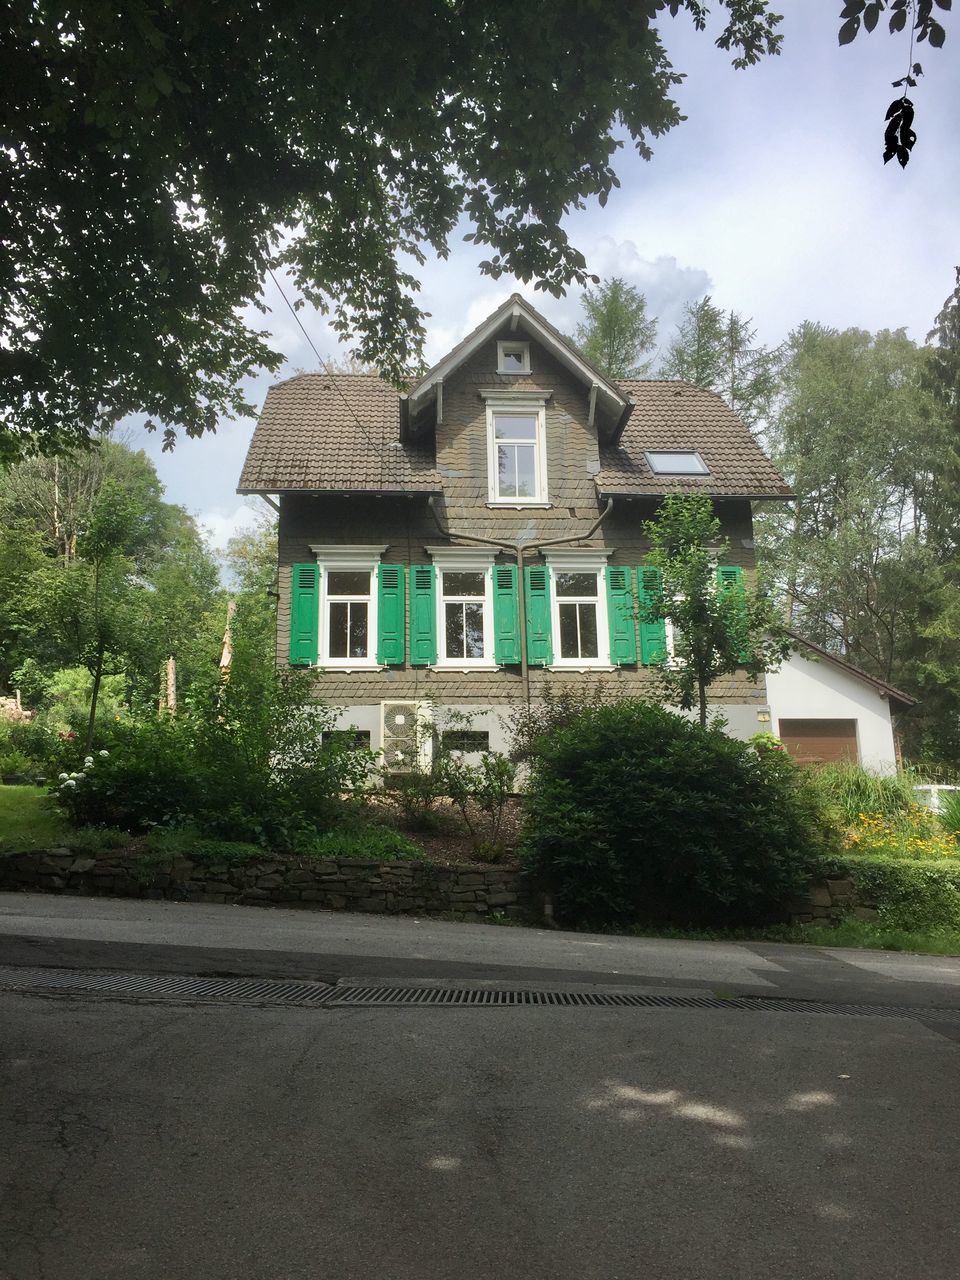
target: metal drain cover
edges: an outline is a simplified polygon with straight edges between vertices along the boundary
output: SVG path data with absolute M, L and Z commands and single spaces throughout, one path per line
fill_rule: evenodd
M 79 995 L 202 1003 L 303 1005 L 312 1006 L 323 1004 L 337 989 L 329 984 L 304 981 L 290 981 L 237 977 L 209 977 L 185 975 L 120 973 L 94 970 L 44 969 L 0 967 L 0 989 L 41 994 Z
M 487 1008 L 528 1007 L 691 1009 L 815 1014 L 833 1016 L 911 1019 L 960 1026 L 960 1009 L 860 1004 L 762 996 L 664 995 L 618 991 L 553 990 L 488 987 L 337 985 L 311 981 L 160 974 L 139 974 L 89 970 L 26 968 L 0 965 L 0 990 L 46 995 L 81 996 L 204 1004 L 232 1004 L 319 1007 L 327 1009 L 417 1007 Z

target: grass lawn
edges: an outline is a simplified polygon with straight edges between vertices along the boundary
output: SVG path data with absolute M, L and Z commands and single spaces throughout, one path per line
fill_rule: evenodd
M 67 827 L 56 808 L 54 799 L 42 788 L 30 786 L 0 786 L 0 854 L 22 851 L 61 843 L 65 838 Z

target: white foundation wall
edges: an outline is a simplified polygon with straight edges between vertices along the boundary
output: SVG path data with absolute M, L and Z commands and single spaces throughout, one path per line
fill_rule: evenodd
M 464 728 L 489 733 L 489 750 L 506 753 L 510 752 L 509 709 L 502 706 L 480 706 L 476 704 L 448 705 L 432 704 L 424 700 L 419 704 L 421 716 L 432 720 L 439 730 Z M 729 736 L 746 740 L 758 732 L 769 730 L 769 723 L 760 719 L 768 711 L 766 706 L 731 704 L 710 708 L 711 721 L 716 715 L 723 716 Z M 345 707 L 341 710 L 336 723 L 338 729 L 356 729 L 370 735 L 370 748 L 376 751 L 384 750 L 381 704 L 364 704 Z M 697 713 L 670 708 L 686 718 L 695 719 Z
M 863 767 L 882 773 L 896 773 L 897 763 L 889 704 L 870 684 L 828 662 L 794 651 L 777 672 L 767 674 L 766 681 L 771 720 L 770 729 L 779 736 L 780 719 L 843 719 L 856 721 L 859 759 Z

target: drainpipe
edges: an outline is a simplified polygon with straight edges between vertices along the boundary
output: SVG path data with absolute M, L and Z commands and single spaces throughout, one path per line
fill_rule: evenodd
M 436 509 L 436 496 L 429 496 L 428 504 L 435 523 L 444 537 L 496 547 L 502 550 L 505 546 L 515 555 L 518 571 L 518 600 L 521 679 L 526 703 L 530 705 L 531 697 L 525 628 L 525 604 L 524 559 L 527 552 L 536 552 L 545 548 L 583 541 L 593 535 L 613 509 L 613 499 L 608 497 L 604 510 L 587 531 L 566 537 L 535 542 L 510 542 L 505 539 L 490 539 L 471 534 L 453 532 L 442 523 Z

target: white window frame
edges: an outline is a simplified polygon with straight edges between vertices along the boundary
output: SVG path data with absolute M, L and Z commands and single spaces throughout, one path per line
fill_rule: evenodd
M 696 449 L 680 448 L 673 449 L 649 449 L 644 451 L 644 457 L 652 474 L 657 475 L 683 477 L 703 477 L 710 476 L 711 472 L 701 454 Z M 696 460 L 700 468 L 693 470 L 674 470 L 657 467 L 652 459 L 665 454 L 688 457 Z
M 379 594 L 378 567 L 387 547 L 354 544 L 337 546 L 311 545 L 311 550 L 316 557 L 320 572 L 318 656 L 318 664 L 320 668 L 348 671 L 359 669 L 381 669 L 376 655 L 379 642 L 378 615 L 378 600 Z M 365 571 L 370 573 L 370 590 L 367 621 L 368 654 L 366 658 L 348 657 L 331 657 L 329 653 L 329 611 L 330 597 L 328 585 L 330 571 Z
M 522 376 L 531 374 L 530 343 L 526 341 L 501 340 L 497 342 L 498 363 L 497 372 L 502 375 L 511 376 Z M 519 370 L 505 365 L 505 358 L 511 354 L 520 354 L 522 363 Z
M 548 565 L 551 581 L 551 620 L 554 656 L 551 668 L 589 670 L 614 670 L 610 655 L 610 641 L 605 567 L 613 549 L 569 548 L 555 551 L 545 548 L 543 553 Z M 556 588 L 556 574 L 567 573 L 596 573 L 597 593 L 596 599 L 598 652 L 597 658 L 563 658 L 560 652 L 560 601 Z M 565 597 L 563 603 L 577 603 L 576 597 Z
M 546 439 L 546 404 L 550 394 L 541 391 L 521 392 L 514 390 L 492 389 L 479 392 L 486 402 L 487 449 L 488 461 L 488 506 L 518 509 L 531 508 L 545 508 L 551 505 L 548 498 Z M 524 498 L 500 496 L 498 492 L 499 472 L 495 423 L 496 415 L 519 414 L 536 417 L 537 424 L 533 443 L 535 463 L 536 496 Z
M 494 669 L 496 665 L 494 653 L 493 578 L 494 559 L 499 549 L 488 549 L 441 546 L 427 546 L 426 550 L 436 568 L 436 609 L 437 667 L 466 671 L 480 669 Z M 482 658 L 469 658 L 446 655 L 445 600 L 443 586 L 443 576 L 445 572 L 478 572 L 483 574 L 484 592 L 482 603 L 483 615 L 484 653 Z

